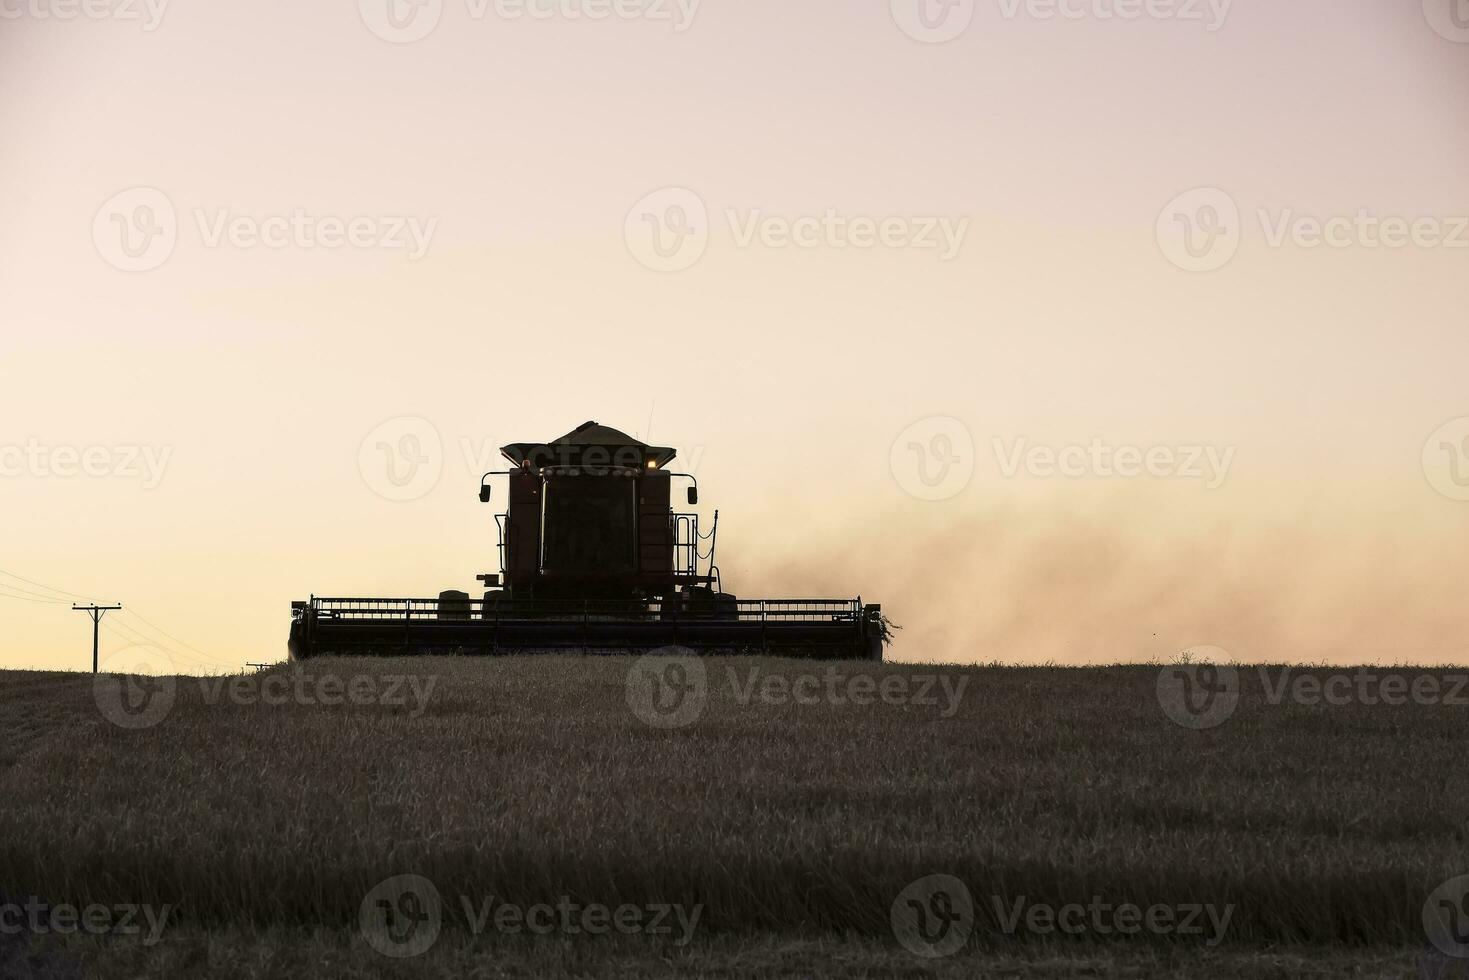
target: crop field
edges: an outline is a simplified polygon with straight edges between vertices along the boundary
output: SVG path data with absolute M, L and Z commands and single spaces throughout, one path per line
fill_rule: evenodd
M 1180 716 L 1170 697 L 1193 697 L 1218 681 L 1212 669 L 943 667 L 725 658 L 700 660 L 572 657 L 325 660 L 233 678 L 123 679 L 21 671 L 0 676 L 0 975 L 62 977 L 473 976 L 1466 977 L 1465 961 L 1431 940 L 1424 907 L 1466 908 L 1450 883 L 1469 872 L 1465 714 L 1450 674 L 1401 671 L 1410 695 L 1393 697 L 1382 670 L 1238 671 L 1238 701 Z M 97 921 L 67 930 L 68 910 Z

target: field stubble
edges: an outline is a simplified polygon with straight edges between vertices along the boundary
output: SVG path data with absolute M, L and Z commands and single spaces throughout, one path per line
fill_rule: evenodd
M 125 731 L 100 716 L 89 676 L 30 673 L 0 675 L 0 888 L 54 902 L 169 904 L 174 942 L 200 946 L 219 934 L 351 937 L 364 895 L 393 874 L 423 875 L 446 897 L 440 960 L 471 943 L 462 895 L 528 905 L 570 897 L 581 902 L 703 906 L 695 943 L 652 958 L 683 957 L 749 937 L 806 948 L 829 936 L 894 957 L 887 975 L 942 966 L 907 955 L 894 941 L 889 910 L 907 884 L 940 872 L 961 879 L 975 898 L 975 933 L 948 967 L 979 957 L 1020 957 L 1025 975 L 1064 976 L 1037 967 L 1058 947 L 1074 957 L 1127 955 L 1162 964 L 1179 954 L 1265 956 L 1274 949 L 1356 951 L 1362 961 L 1424 947 L 1423 899 L 1438 883 L 1467 871 L 1463 709 L 1448 705 L 1268 705 L 1254 672 L 1246 672 L 1239 711 L 1222 727 L 1198 732 L 1171 723 L 1157 705 L 1157 667 L 1074 669 L 841 664 L 840 672 L 968 679 L 951 715 L 941 687 L 933 704 L 747 698 L 751 678 L 827 673 L 827 665 L 736 657 L 708 661 L 709 703 L 689 727 L 665 730 L 643 724 L 627 706 L 627 658 L 322 660 L 304 667 L 310 677 L 412 675 L 436 680 L 424 705 L 263 704 L 208 697 L 196 681 L 181 679 L 174 708 L 154 727 Z M 1176 934 L 1067 940 L 1005 931 L 1003 910 L 1016 902 L 1083 905 L 1097 896 L 1111 903 L 1234 906 L 1222 952 Z

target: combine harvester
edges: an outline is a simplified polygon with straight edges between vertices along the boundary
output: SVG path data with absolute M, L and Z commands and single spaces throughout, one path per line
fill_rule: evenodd
M 476 576 L 487 590 L 478 601 L 461 591 L 443 591 L 437 599 L 375 598 L 317 598 L 293 603 L 289 648 L 293 660 L 323 655 L 472 654 L 492 655 L 543 652 L 638 652 L 679 646 L 700 653 L 769 653 L 796 657 L 881 660 L 891 632 L 879 605 L 860 600 L 739 599 L 724 591 L 714 556 L 719 512 L 705 534 L 695 513 L 676 513 L 671 506 L 673 480 L 686 480 L 689 507 L 698 505 L 697 481 L 690 475 L 668 471 L 676 450 L 643 443 L 615 429 L 588 422 L 551 443 L 514 443 L 501 449 L 512 469 L 484 474 L 478 495 L 484 504 L 492 499 L 492 480 L 504 478 L 508 486 L 506 511 L 496 515 L 500 572 Z

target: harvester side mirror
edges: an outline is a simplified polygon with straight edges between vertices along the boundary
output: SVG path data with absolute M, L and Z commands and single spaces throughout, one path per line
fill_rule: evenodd
M 491 498 L 491 486 L 487 484 L 481 486 L 479 493 L 479 499 L 481 503 L 488 503 Z
M 693 486 L 688 488 L 687 495 L 688 504 L 695 507 L 698 503 L 698 495 L 697 488 Z

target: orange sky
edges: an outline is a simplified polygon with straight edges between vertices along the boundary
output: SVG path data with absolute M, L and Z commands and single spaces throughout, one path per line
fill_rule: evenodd
M 475 497 L 480 460 L 504 442 L 552 438 L 591 418 L 679 448 L 701 478 L 703 511 L 721 510 L 720 565 L 740 595 L 862 594 L 905 626 L 893 655 L 904 660 L 1137 661 L 1208 643 L 1248 660 L 1469 661 L 1462 600 L 1469 469 L 1466 312 L 1469 38 L 1448 0 L 1401 4 L 995 0 L 623 1 L 426 0 L 425 4 L 102 4 L 70 20 L 59 0 L 0 0 L 0 571 L 129 607 L 103 651 L 151 636 L 191 670 L 281 658 L 290 600 L 323 593 L 437 594 L 493 568 L 494 525 Z M 49 591 L 0 574 L 0 667 L 88 667 L 91 625 Z M 420 434 L 437 480 L 393 489 L 375 446 Z

